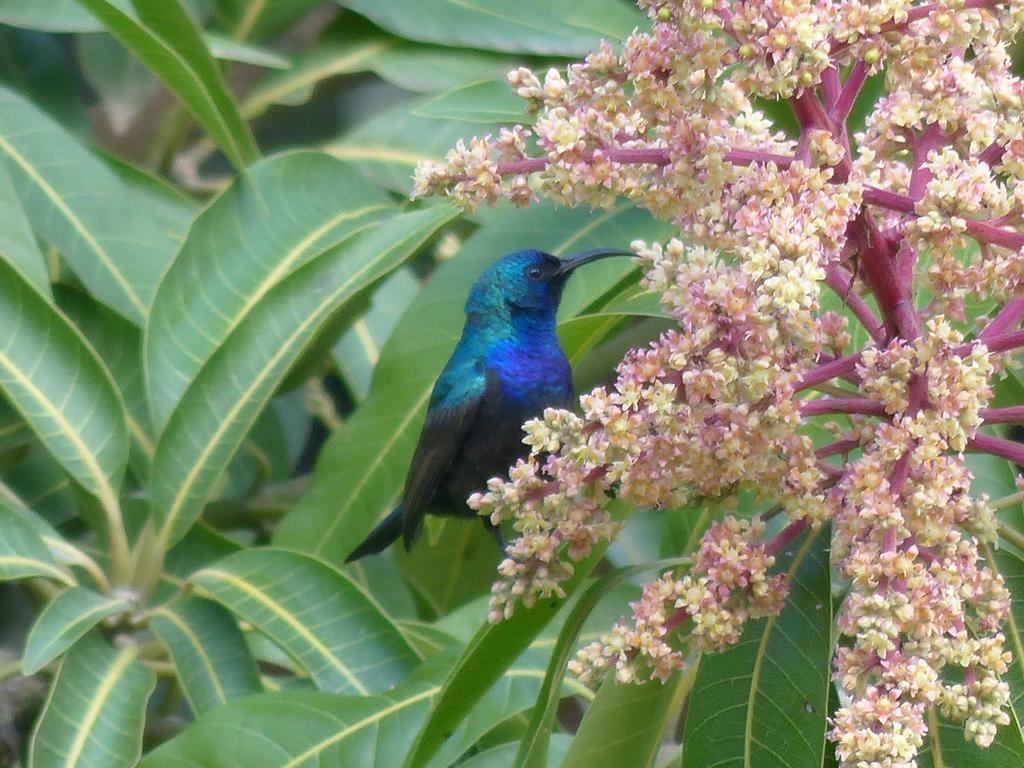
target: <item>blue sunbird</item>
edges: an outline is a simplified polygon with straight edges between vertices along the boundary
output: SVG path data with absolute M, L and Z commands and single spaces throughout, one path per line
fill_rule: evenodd
M 405 483 L 401 502 L 346 559 L 346 563 L 381 551 L 401 536 L 408 551 L 417 538 L 425 514 L 462 517 L 476 516 L 465 502 L 473 492 L 484 489 L 489 478 L 505 475 L 509 466 L 528 452 L 521 429 L 524 422 L 543 413 L 546 407 L 572 408 L 574 395 L 570 366 L 556 336 L 556 315 L 567 279 L 580 266 L 605 257 L 632 255 L 626 250 L 598 248 L 559 258 L 539 250 L 522 250 L 508 254 L 487 268 L 472 287 L 465 308 L 466 320 L 460 341 L 435 384 L 426 417 Z M 490 519 L 480 518 L 490 530 Z

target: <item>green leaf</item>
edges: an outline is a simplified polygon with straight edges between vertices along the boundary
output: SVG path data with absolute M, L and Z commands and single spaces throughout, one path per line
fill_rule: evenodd
M 0 259 L 4 260 L 40 293 L 47 297 L 51 295 L 50 283 L 43 256 L 38 247 L 5 166 L 0 162 Z
M 427 519 L 423 544 L 407 552 L 397 546 L 394 555 L 396 564 L 409 586 L 427 607 L 425 614 L 429 616 L 441 616 L 477 597 L 487 594 L 502 554 L 493 534 L 476 519 L 441 518 Z
M 368 63 L 368 68 L 385 80 L 405 90 L 417 93 L 440 93 L 479 80 L 484 77 L 503 79 L 509 71 L 525 63 L 536 63 L 534 59 L 466 48 L 452 48 L 421 44 L 398 38 L 397 44 L 385 48 L 372 57 Z M 526 103 L 520 101 L 521 108 Z
M 128 601 L 105 596 L 83 587 L 73 587 L 62 592 L 48 604 L 36 620 L 28 635 L 22 661 L 23 674 L 31 675 L 62 654 L 103 619 L 130 610 L 132 606 Z
M 507 81 L 503 80 L 487 80 L 459 87 L 442 94 L 423 103 L 412 111 L 422 117 L 444 120 L 454 120 L 478 123 L 512 124 L 530 122 L 524 111 L 526 102 L 517 95 Z
M 140 326 L 159 280 L 178 245 L 167 235 L 163 220 L 141 205 L 118 175 L 39 109 L 10 90 L 0 87 L 0 158 L 4 159 L 27 215 L 37 235 L 54 245 L 92 294 Z
M 587 587 L 563 621 L 546 672 L 543 686 L 539 694 L 516 758 L 516 765 L 525 768 L 542 768 L 547 762 L 548 746 L 559 700 L 562 681 L 565 675 L 570 656 L 585 622 L 599 602 L 608 592 L 629 579 L 646 571 L 659 571 L 687 564 L 687 558 L 673 560 L 657 561 L 624 567 L 603 576 Z M 619 700 L 615 695 L 608 693 L 603 697 L 613 708 Z M 643 729 L 635 726 L 627 730 L 643 733 Z M 649 698 L 652 704 L 659 697 Z M 631 520 L 643 517 L 634 515 Z M 649 701 L 642 697 L 637 701 Z M 592 744 L 585 749 L 593 749 Z M 638 723 L 647 722 L 639 719 Z
M 220 0 L 217 4 L 217 14 L 224 28 L 230 30 L 232 38 L 237 40 L 254 39 L 264 40 L 274 36 L 292 26 L 305 15 L 321 4 L 322 0 Z
M 216 603 L 194 597 L 184 597 L 156 609 L 151 613 L 149 625 L 167 648 L 175 665 L 182 688 L 194 713 L 197 717 L 234 699 L 263 691 L 256 664 L 236 623 L 229 613 Z
M 219 66 L 203 40 L 199 28 L 189 10 L 178 0 L 132 0 L 134 12 L 112 0 L 79 0 L 106 28 L 156 74 L 200 123 L 234 166 L 241 172 L 259 157 L 259 150 L 248 126 L 239 113 L 237 105 L 226 86 Z
M 233 702 L 207 715 L 185 731 L 147 756 L 139 768 L 305 768 L 309 766 L 343 766 L 347 768 L 391 768 L 399 763 L 438 686 L 434 684 L 415 682 L 377 696 L 347 696 L 304 691 L 268 693 Z
M 339 373 L 356 401 L 361 403 L 369 394 L 372 375 L 379 359 L 382 348 L 401 317 L 421 288 L 420 282 L 410 268 L 402 268 L 394 271 L 374 292 L 371 307 L 344 332 L 332 349 L 331 357 Z
M 146 704 L 155 686 L 155 675 L 135 662 L 135 651 L 130 648 L 115 650 L 109 647 L 99 634 L 93 632 L 81 639 L 64 658 L 32 736 L 28 768 L 133 768 L 140 757 Z
M 682 675 L 676 674 L 666 682 L 650 681 L 640 684 L 618 684 L 612 676 L 603 683 L 582 721 L 560 768 L 615 768 L 625 765 L 635 768 L 645 768 L 652 765 L 659 749 L 668 719 L 672 714 L 676 694 L 682 683 Z M 539 762 L 536 768 L 542 768 L 547 762 Z
M 427 764 L 431 768 L 444 768 L 453 765 L 475 745 L 503 724 L 518 723 L 535 702 L 544 677 L 544 669 L 550 650 L 548 644 L 538 641 L 529 646 L 472 707 L 447 737 L 443 745 Z M 417 673 L 417 677 L 434 667 L 442 678 L 457 659 L 460 649 L 454 648 L 438 654 L 430 659 Z M 563 689 L 565 694 L 582 694 L 588 701 L 594 698 L 587 688 L 575 680 L 568 680 Z
M 1011 706 L 1018 722 L 1024 722 L 1024 560 L 1006 549 L 999 549 L 993 554 L 991 547 L 986 545 L 984 551 L 990 567 L 997 566 L 1011 595 L 1011 610 L 1004 628 L 1007 640 L 1006 646 L 1013 654 L 1013 659 L 1006 677 L 1011 693 Z
M 157 424 L 162 426 L 202 367 L 225 343 L 250 314 L 259 309 L 268 292 L 290 274 L 338 244 L 377 222 L 394 210 L 386 195 L 368 185 L 345 165 L 320 153 L 304 151 L 273 156 L 250 168 L 248 180 L 236 182 L 205 209 L 195 221 L 186 242 L 159 286 L 147 327 L 146 350 L 147 383 Z
M 367 17 L 379 26 L 403 37 L 421 41 L 503 51 L 572 56 L 582 55 L 595 48 L 601 39 L 623 40 L 636 28 L 648 25 L 645 16 L 632 7 L 616 0 L 577 0 L 573 2 L 555 3 L 538 0 L 520 0 L 513 4 L 500 0 L 480 0 L 470 3 L 453 0 L 423 0 L 411 4 L 402 0 L 336 0 Z
M 241 42 L 213 32 L 204 32 L 202 36 L 211 54 L 218 60 L 244 63 L 265 68 L 287 70 L 291 67 L 289 59 L 270 50 Z
M 100 27 L 85 10 L 81 8 L 77 0 L 46 0 L 45 4 L 37 0 L 0 0 L 0 22 L 22 28 L 56 32 L 91 32 L 98 31 Z
M 76 68 L 74 50 L 58 36 L 5 26 L 0 23 L 0 82 L 18 92 L 60 122 L 70 132 L 81 137 L 91 137 L 92 133 Z M 4 0 L 0 0 L 0 8 L 4 7 Z
M 242 114 L 249 120 L 262 114 L 274 104 L 296 105 L 308 101 L 317 85 L 331 78 L 360 72 L 371 71 L 404 90 L 420 93 L 439 93 L 480 79 L 485 76 L 500 77 L 522 62 L 522 57 L 515 58 L 491 52 L 420 44 L 387 34 L 349 14 L 345 19 L 340 32 L 329 28 L 312 48 L 297 54 L 289 70 L 267 75 L 248 95 L 242 103 Z
M 391 509 L 400 492 L 425 413 L 432 387 L 460 336 L 464 321 L 463 306 L 470 287 L 485 266 L 506 253 L 527 246 L 544 248 L 558 255 L 598 245 L 628 244 L 633 238 L 657 236 L 664 230 L 645 213 L 624 205 L 612 211 L 592 214 L 579 209 L 555 211 L 554 207 L 540 205 L 524 210 L 503 210 L 465 242 L 457 255 L 437 269 L 393 331 L 378 363 L 370 396 L 325 445 L 306 494 L 276 528 L 275 542 L 310 552 L 339 565 L 379 519 Z M 578 271 L 565 290 L 560 315 L 563 320 L 585 310 L 591 302 L 604 295 L 632 267 L 627 260 L 607 260 Z
M 192 580 L 199 593 L 220 603 L 269 637 L 305 669 L 320 689 L 333 692 L 356 692 L 364 695 L 385 690 L 405 678 L 419 659 L 396 624 L 351 578 L 306 555 L 276 549 L 256 549 L 239 552 L 195 574 Z
M 413 745 L 402 765 L 406 768 L 417 768 L 426 764 L 444 745 L 448 737 L 502 676 L 520 654 L 524 652 L 563 605 L 562 599 L 539 600 L 530 608 L 518 606 L 512 616 L 496 624 L 486 624 L 475 634 L 451 669 Z M 562 585 L 567 596 L 571 596 L 601 559 L 606 546 L 598 545 L 588 557 L 576 564 L 573 577 Z
M 0 327 L 7 329 L 8 340 L 0 350 L 0 388 L 47 449 L 82 486 L 101 501 L 105 509 L 116 509 L 118 492 L 127 462 L 128 434 L 125 419 L 125 409 L 108 372 L 75 328 L 51 305 L 6 264 L 0 261 Z
M 1024 744 L 1019 723 L 1011 713 L 1011 725 L 1000 727 L 993 743 L 985 749 L 965 740 L 962 724 L 951 722 L 940 716 L 933 708 L 928 711 L 928 732 L 923 748 L 918 756 L 918 765 L 922 768 L 998 768 L 1018 768 L 1024 764 Z
M 76 36 L 77 55 L 82 75 L 99 96 L 100 104 L 115 134 L 123 134 L 129 130 L 134 122 L 150 105 L 150 99 L 159 87 L 158 79 L 116 39 L 106 34 L 88 34 Z
M 790 587 L 789 597 L 780 615 L 750 623 L 739 642 L 721 654 L 704 654 L 690 698 L 684 736 L 683 768 L 711 765 L 768 768 L 821 768 L 824 752 L 831 654 L 830 636 L 831 614 L 828 530 L 807 533 L 801 543 L 791 545 L 796 555 L 780 555 L 778 566 L 787 570 Z
M 64 289 L 57 289 L 57 303 L 83 334 L 111 373 L 126 405 L 126 422 L 132 442 L 131 465 L 140 477 L 147 477 L 155 446 L 142 372 L 142 331 L 104 306 L 79 293 Z
M 200 514 L 218 478 L 284 376 L 341 306 L 407 260 L 436 230 L 454 217 L 455 211 L 446 205 L 404 214 L 331 249 L 273 286 L 200 372 L 176 408 L 158 442 L 152 478 L 153 501 L 163 538 L 171 543 L 180 539 Z
M 507 768 L 511 765 L 515 765 L 514 760 L 519 746 L 518 742 L 511 742 L 484 750 L 465 761 L 459 764 L 459 768 Z M 556 734 L 551 741 L 551 750 L 547 768 L 559 768 L 572 743 L 572 737 L 564 734 Z
M 74 585 L 74 578 L 60 566 L 40 536 L 40 529 L 13 510 L 5 502 L 0 504 L 0 582 L 33 577 L 43 577 L 55 579 L 69 585 Z
M 412 113 L 423 100 L 413 100 L 377 114 L 324 148 L 332 155 L 350 163 L 375 183 L 407 196 L 412 188 L 411 175 L 417 163 L 424 160 L 443 161 L 446 153 L 459 140 L 492 132 L 493 125 L 431 119 L 418 116 Z

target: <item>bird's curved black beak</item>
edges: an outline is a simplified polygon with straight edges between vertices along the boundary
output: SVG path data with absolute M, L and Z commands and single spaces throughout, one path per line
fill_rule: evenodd
M 632 252 L 619 249 L 601 248 L 596 248 L 569 255 L 560 260 L 560 267 L 557 275 L 561 277 L 566 277 L 577 268 L 583 265 L 603 258 L 615 256 L 633 256 Z

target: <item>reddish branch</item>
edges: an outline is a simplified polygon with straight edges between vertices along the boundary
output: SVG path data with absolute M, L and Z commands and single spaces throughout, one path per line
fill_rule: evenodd
M 885 337 L 885 327 L 864 299 L 857 294 L 853 292 L 854 277 L 849 271 L 837 265 L 832 265 L 826 268 L 826 283 L 839 297 L 861 323 L 874 341 L 881 342 Z
M 993 319 L 980 334 L 979 338 L 987 343 L 989 339 L 1003 334 L 1018 324 L 1024 316 L 1024 298 L 1015 298 L 1006 303 Z
M 968 450 L 991 454 L 1008 460 L 1024 467 L 1024 447 L 1021 443 L 985 435 L 977 434 L 974 438 L 970 439 L 967 444 Z
M 980 414 L 983 420 L 987 423 L 1012 423 L 1010 424 L 1024 423 L 1024 406 L 1011 406 L 999 408 L 985 408 L 981 410 Z
M 803 402 L 800 406 L 802 416 L 810 416 L 840 414 L 856 414 L 874 416 L 885 416 L 886 412 L 882 404 L 867 398 L 849 397 L 851 398 L 820 398 Z
M 768 555 L 775 555 L 783 550 L 806 530 L 811 523 L 805 518 L 790 524 L 774 537 L 765 543 L 765 550 Z

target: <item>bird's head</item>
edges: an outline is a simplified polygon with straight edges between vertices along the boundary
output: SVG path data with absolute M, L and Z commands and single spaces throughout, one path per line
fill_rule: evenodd
M 481 317 L 526 314 L 555 317 L 565 283 L 572 272 L 584 264 L 606 257 L 633 255 L 628 251 L 604 248 L 585 251 L 560 258 L 539 250 L 523 250 L 510 253 L 487 268 L 472 288 L 466 307 L 467 314 Z

